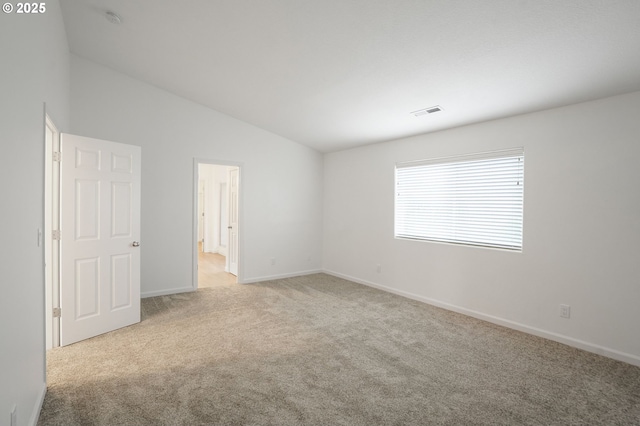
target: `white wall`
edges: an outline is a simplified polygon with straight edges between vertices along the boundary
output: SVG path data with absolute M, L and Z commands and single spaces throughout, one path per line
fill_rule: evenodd
M 640 308 L 640 189 L 640 138 L 640 92 L 610 98 L 325 155 L 324 268 L 330 272 L 489 320 L 507 325 L 640 365 Z M 519 253 L 425 242 L 395 240 L 393 236 L 394 166 L 395 162 L 494 150 L 518 146 L 525 147 L 524 251 Z M 571 319 L 559 318 L 560 303 L 571 305 Z M 376 264 L 381 264 L 381 273 L 376 272 Z
M 273 276 L 282 276 L 320 269 L 322 230 L 322 155 L 313 150 L 101 66 L 72 55 L 71 66 L 71 97 L 72 133 L 142 146 L 142 220 L 141 253 L 142 294 L 147 296 L 191 289 L 193 257 L 193 158 L 219 160 L 242 163 L 242 224 L 240 240 L 241 258 L 239 276 L 245 283 Z M 276 265 L 271 265 L 270 258 L 276 258 Z
M 0 424 L 9 424 L 10 409 L 17 404 L 18 425 L 35 424 L 45 389 L 44 282 L 44 245 L 37 246 L 37 228 L 43 229 L 44 165 L 44 101 L 50 115 L 59 127 L 67 129 L 69 106 L 69 55 L 66 37 L 58 2 L 51 0 L 46 3 L 46 13 L 39 15 L 0 14 L 0 130 L 2 152 L 5 160 L 0 168 L 0 195 L 2 202 L 0 229 L 1 240 L 0 249 L 0 280 L 2 291 L 0 302 Z

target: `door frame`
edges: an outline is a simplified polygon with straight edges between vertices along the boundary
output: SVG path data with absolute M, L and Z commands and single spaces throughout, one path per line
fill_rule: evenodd
M 204 236 L 206 235 L 204 215 L 205 215 L 205 207 L 206 199 L 205 201 L 206 185 L 205 180 L 199 178 L 198 185 L 198 198 L 197 203 L 198 213 L 198 224 L 197 222 L 198 230 L 198 243 L 202 242 L 202 252 L 206 251 L 205 250 L 205 245 Z
M 45 324 L 46 350 L 60 346 L 60 318 L 54 315 L 54 308 L 60 308 L 60 242 L 53 239 L 53 230 L 60 231 L 60 162 L 54 159 L 54 152 L 60 152 L 60 130 L 47 112 L 45 104 L 45 120 L 44 127 L 45 135 L 44 139 L 45 147 L 44 182 L 44 230 L 45 284 Z M 48 128 L 53 132 L 53 138 L 49 141 L 46 134 Z
M 237 167 L 239 171 L 238 198 L 238 268 L 237 283 L 241 284 L 244 283 L 244 216 L 244 185 L 243 178 L 244 164 L 240 162 L 212 159 L 194 158 L 193 162 L 192 205 L 192 285 L 193 292 L 198 289 L 198 208 L 199 164 L 207 165 L 231 167 Z

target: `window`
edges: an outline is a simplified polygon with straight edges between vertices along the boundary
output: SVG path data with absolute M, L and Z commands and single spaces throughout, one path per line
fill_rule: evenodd
M 509 150 L 396 164 L 395 233 L 396 238 L 436 241 L 460 244 L 491 247 L 522 251 L 523 205 L 524 151 L 521 147 Z

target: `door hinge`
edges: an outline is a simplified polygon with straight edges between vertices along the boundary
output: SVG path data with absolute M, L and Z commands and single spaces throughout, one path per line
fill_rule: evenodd
M 55 307 L 57 308 L 53 308 L 53 317 L 56 318 L 60 318 L 61 316 L 61 308 L 59 307 Z
M 53 152 L 53 161 L 56 162 L 61 162 L 61 152 L 59 151 L 55 151 L 57 152 Z
M 52 233 L 52 239 L 55 241 L 60 241 L 61 239 L 61 235 L 60 230 L 53 230 Z

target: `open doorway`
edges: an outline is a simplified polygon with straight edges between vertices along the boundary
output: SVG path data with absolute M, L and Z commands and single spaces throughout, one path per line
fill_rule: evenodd
M 239 182 L 240 166 L 198 161 L 196 165 L 197 172 L 196 233 L 197 268 L 196 283 L 197 288 L 208 288 L 232 285 L 238 282 L 238 272 Z

